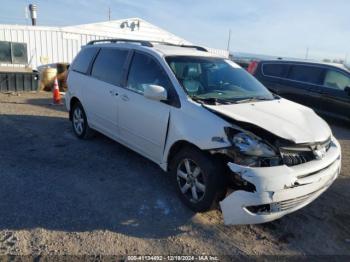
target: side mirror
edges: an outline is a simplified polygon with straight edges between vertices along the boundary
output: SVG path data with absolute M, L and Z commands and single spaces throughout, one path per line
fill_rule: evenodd
M 149 84 L 145 84 L 143 85 L 144 91 L 144 95 L 145 97 L 150 99 L 159 101 L 163 101 L 167 100 L 167 92 L 165 88 L 161 86 L 157 85 Z
M 350 97 L 350 86 L 346 86 L 344 90 Z

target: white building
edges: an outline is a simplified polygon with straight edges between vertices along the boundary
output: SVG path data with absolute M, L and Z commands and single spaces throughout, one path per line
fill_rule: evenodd
M 37 68 L 42 65 L 60 62 L 61 63 L 70 63 L 82 46 L 92 40 L 111 38 L 120 38 L 146 40 L 159 41 L 163 41 L 178 44 L 191 44 L 191 43 L 146 21 L 139 18 L 131 18 L 127 19 L 96 23 L 62 27 L 27 26 L 25 25 L 0 25 L 0 41 L 24 43 L 27 45 L 27 67 Z M 0 66 L 15 67 L 20 66 L 24 67 L 25 65 L 19 65 L 16 61 L 6 62 L 0 55 Z M 228 52 L 224 50 L 208 48 L 209 51 L 220 54 L 224 56 L 228 56 Z

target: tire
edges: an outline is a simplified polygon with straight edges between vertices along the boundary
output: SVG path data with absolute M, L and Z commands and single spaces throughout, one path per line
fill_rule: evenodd
M 195 147 L 186 147 L 177 154 L 176 154 L 171 163 L 170 170 L 172 176 L 175 182 L 177 192 L 182 202 L 192 210 L 196 212 L 205 212 L 217 206 L 219 200 L 225 195 L 226 191 L 221 164 L 220 162 L 215 160 L 211 157 Z
M 78 102 L 73 105 L 72 110 L 72 124 L 73 130 L 76 136 L 81 139 L 90 139 L 88 138 L 94 137 L 93 136 L 95 132 L 89 126 L 87 120 L 86 114 L 80 102 Z

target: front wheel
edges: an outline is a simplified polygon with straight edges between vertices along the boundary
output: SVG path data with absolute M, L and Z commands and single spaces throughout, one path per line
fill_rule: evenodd
M 196 212 L 203 212 L 208 210 L 215 206 L 220 199 L 225 195 L 226 190 L 220 164 L 208 155 L 196 148 L 189 147 L 182 150 L 174 157 L 171 166 L 171 170 L 172 174 L 175 179 L 176 187 L 181 200 L 192 210 Z
M 76 102 L 78 103 L 75 103 L 72 109 L 72 124 L 75 135 L 79 138 L 84 139 L 90 138 L 93 136 L 94 132 L 89 126 L 87 120 L 85 112 L 81 104 L 82 103 Z

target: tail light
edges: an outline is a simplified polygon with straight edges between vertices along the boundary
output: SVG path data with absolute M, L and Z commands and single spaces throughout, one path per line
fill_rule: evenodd
M 254 75 L 255 72 L 257 68 L 258 64 L 258 62 L 256 61 L 252 61 L 249 65 L 247 69 L 247 71 L 253 75 Z

